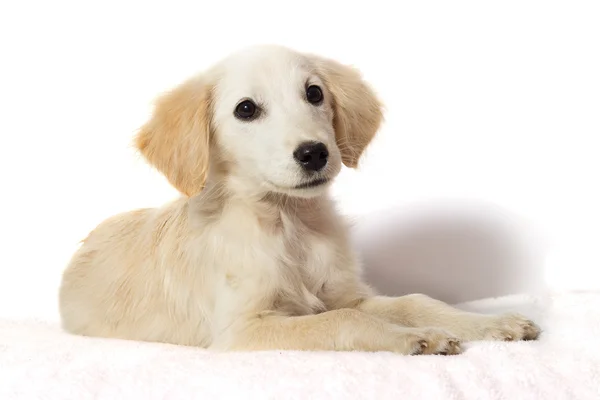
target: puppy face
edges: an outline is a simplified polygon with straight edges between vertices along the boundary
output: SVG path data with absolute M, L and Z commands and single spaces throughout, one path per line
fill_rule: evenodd
M 352 168 L 356 167 L 360 155 L 376 133 L 382 119 L 381 106 L 375 95 L 355 70 L 333 61 L 310 55 L 301 54 L 279 46 L 257 46 L 233 54 L 202 75 L 189 80 L 159 99 L 153 116 L 138 134 L 136 144 L 146 158 L 167 176 L 170 182 L 183 193 L 190 196 L 202 190 L 210 169 L 225 166 L 227 177 L 236 187 L 256 193 L 276 192 L 299 197 L 310 197 L 321 194 L 341 169 L 342 162 Z
M 341 155 L 336 143 L 333 121 L 333 97 L 308 57 L 279 48 L 261 47 L 246 50 L 231 57 L 223 62 L 223 77 L 215 88 L 213 118 L 216 140 L 229 164 L 236 166 L 232 172 L 243 182 L 267 191 L 283 192 L 291 195 L 308 196 L 321 192 L 341 169 Z

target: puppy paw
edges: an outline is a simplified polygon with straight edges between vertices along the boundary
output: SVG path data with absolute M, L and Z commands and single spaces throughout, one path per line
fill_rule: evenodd
M 519 341 L 520 340 L 535 340 L 539 337 L 541 330 L 534 322 L 519 314 L 502 314 L 491 318 L 488 325 L 483 330 L 483 340 Z
M 441 329 L 427 328 L 418 330 L 416 332 L 408 334 L 408 347 L 412 350 L 408 353 L 411 355 L 426 355 L 430 354 L 441 355 L 455 355 L 461 353 L 460 340 L 450 333 Z

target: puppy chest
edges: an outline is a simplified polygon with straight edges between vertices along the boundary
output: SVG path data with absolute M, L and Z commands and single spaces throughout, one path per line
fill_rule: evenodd
M 291 290 L 281 290 L 277 299 L 276 307 L 286 311 L 293 315 L 304 315 L 318 313 L 326 311 L 326 306 L 320 297 L 323 287 L 330 278 L 333 264 L 335 263 L 335 252 L 324 243 L 317 241 L 310 241 L 303 248 L 300 256 L 296 259 L 294 264 L 285 265 L 286 270 L 294 272 L 287 278 L 292 280 Z
M 208 252 L 215 255 L 213 262 L 215 268 L 214 272 L 219 275 L 231 296 L 235 296 L 238 301 L 250 304 L 255 301 L 262 302 L 264 306 L 287 311 L 293 314 L 306 314 L 323 311 L 325 307 L 319 298 L 319 292 L 330 276 L 336 257 L 336 250 L 327 240 L 292 226 L 287 226 L 277 231 L 265 231 L 259 226 L 248 226 L 238 223 L 238 229 L 215 232 L 210 236 L 212 250 Z

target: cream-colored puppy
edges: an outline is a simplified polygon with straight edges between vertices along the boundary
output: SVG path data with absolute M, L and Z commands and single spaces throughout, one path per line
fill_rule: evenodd
M 348 241 L 347 229 L 325 193 L 343 164 L 353 169 L 382 122 L 381 104 L 357 71 L 332 60 L 276 46 L 257 46 L 235 53 L 207 71 L 187 81 L 158 99 L 153 115 L 136 137 L 137 148 L 184 196 L 162 207 L 122 213 L 103 222 L 85 239 L 65 271 L 60 292 L 60 308 L 64 329 L 76 334 L 198 346 L 221 350 L 259 350 L 274 349 L 390 351 L 402 354 L 454 354 L 460 351 L 460 341 L 537 339 L 539 328 L 521 315 L 482 315 L 464 312 L 421 294 L 395 298 L 379 296 L 361 280 L 358 261 Z

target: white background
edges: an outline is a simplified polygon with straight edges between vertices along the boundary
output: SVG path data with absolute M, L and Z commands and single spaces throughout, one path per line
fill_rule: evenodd
M 343 171 L 333 191 L 343 212 L 356 220 L 355 237 L 368 267 L 367 277 L 385 293 L 425 292 L 451 302 L 547 288 L 558 290 L 600 288 L 600 32 L 599 2 L 574 1 L 409 1 L 213 1 L 184 2 L 101 1 L 38 1 L 2 2 L 0 9 L 0 183 L 0 306 L 2 313 L 17 316 L 55 316 L 60 274 L 78 243 L 103 218 L 128 209 L 159 205 L 177 195 L 165 180 L 143 163 L 131 148 L 131 137 L 148 116 L 154 96 L 240 47 L 256 43 L 278 43 L 332 57 L 360 68 L 387 105 L 387 121 L 364 159 L 360 171 Z

